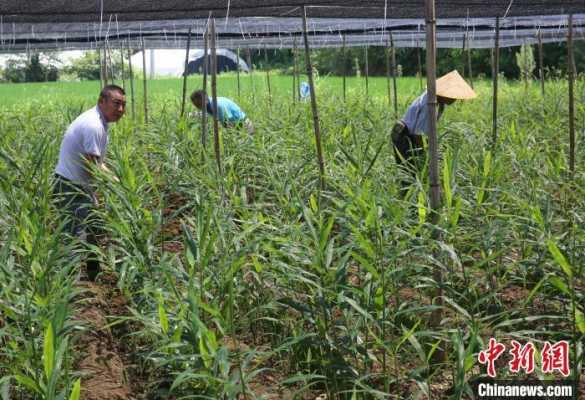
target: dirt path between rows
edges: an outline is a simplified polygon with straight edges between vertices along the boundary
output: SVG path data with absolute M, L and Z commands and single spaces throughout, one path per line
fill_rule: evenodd
M 132 392 L 131 383 L 128 378 L 127 368 L 123 361 L 126 357 L 123 352 L 119 337 L 115 337 L 108 325 L 111 321 L 111 316 L 121 316 L 126 314 L 126 299 L 120 294 L 115 285 L 115 281 L 108 277 L 104 277 L 97 282 L 81 282 L 77 285 L 83 291 L 76 305 L 76 317 L 87 329 L 82 333 L 75 347 L 76 368 L 81 374 L 82 400 L 133 400 L 137 398 Z

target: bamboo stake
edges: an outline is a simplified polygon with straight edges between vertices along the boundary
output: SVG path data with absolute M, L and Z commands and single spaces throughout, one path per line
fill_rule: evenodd
M 208 49 L 209 43 L 208 28 L 207 26 L 203 36 L 204 46 L 203 74 L 203 85 L 202 89 L 205 95 L 202 113 L 201 114 L 202 121 L 201 122 L 202 131 L 201 132 L 201 142 L 203 147 L 206 147 L 207 135 L 208 131 L 207 126 L 207 107 L 206 107 L 208 99 L 207 92 L 207 80 L 209 64 Z
M 106 46 L 104 41 L 102 48 L 103 57 L 102 57 L 104 69 L 104 86 L 108 85 L 108 68 L 107 59 Z
M 541 87 L 541 90 L 543 98 L 545 97 L 545 80 L 543 64 L 543 60 L 544 56 L 543 49 L 542 37 L 540 29 L 539 30 L 537 36 L 538 37 L 539 57 L 539 71 Z
M 109 63 L 110 79 L 110 83 L 113 84 L 115 83 L 115 74 L 114 65 L 112 59 L 112 50 L 108 42 L 106 45 L 107 59 Z
M 190 49 L 191 37 L 192 28 L 190 27 L 188 31 L 187 45 L 186 48 L 184 68 L 183 78 L 182 93 L 182 97 L 180 117 L 182 118 L 184 115 L 186 98 L 187 86 L 188 67 L 189 59 L 189 53 Z
M 388 105 L 390 106 L 392 103 L 391 81 L 391 58 L 390 39 L 388 39 L 386 49 L 386 55 L 385 59 L 386 63 L 386 78 L 387 91 Z
M 495 38 L 495 44 L 493 62 L 493 67 L 492 71 L 493 79 L 493 125 L 492 149 L 494 152 L 497 142 L 497 112 L 498 90 L 499 59 L 499 45 L 500 23 L 499 17 L 496 17 Z
M 105 86 L 104 81 L 104 72 L 103 59 L 102 52 L 100 48 L 98 48 L 97 51 L 99 60 L 100 68 L 100 89 L 104 87 Z
M 524 71 L 525 91 L 526 92 L 528 91 L 529 81 L 529 72 L 527 67 L 528 61 L 528 49 L 529 43 L 528 45 L 525 39 L 524 41 L 524 62 L 525 68 L 524 66 Z
M 131 98 L 131 105 L 132 117 L 134 121 L 136 112 L 135 107 L 135 103 L 134 82 L 134 77 L 133 73 L 131 57 L 132 57 L 132 53 L 130 45 L 130 41 L 128 40 L 127 44 L 129 67 L 129 78 L 130 82 Z
M 567 44 L 568 52 L 568 69 L 569 103 L 569 139 L 570 143 L 569 156 L 569 167 L 572 179 L 575 171 L 575 124 L 574 101 L 575 70 L 573 40 L 573 15 L 570 13 L 568 20 L 568 40 Z
M 390 32 L 391 55 L 392 78 L 393 82 L 393 97 L 394 109 L 395 119 L 398 119 L 398 112 L 397 89 L 397 71 L 396 56 L 395 49 L 392 32 Z
M 239 100 L 241 96 L 241 92 L 240 73 L 240 63 L 239 65 L 240 57 L 240 49 L 238 46 L 237 51 L 237 65 L 236 69 L 237 79 L 237 88 L 238 98 Z
M 250 48 L 247 48 L 247 56 L 249 69 L 250 87 L 251 85 L 252 100 L 253 104 L 255 101 L 255 88 L 253 76 L 254 68 L 253 68 L 251 52 Z
M 268 54 L 266 46 L 264 47 L 265 65 L 266 78 L 267 84 L 268 95 L 269 107 L 271 104 L 271 90 L 270 73 L 268 63 Z
M 323 191 L 325 187 L 325 178 L 324 163 L 321 145 L 321 137 L 317 104 L 314 84 L 312 67 L 310 57 L 310 51 L 307 30 L 307 25 L 306 6 L 303 6 L 303 15 L 302 19 L 303 27 L 303 33 L 305 53 L 306 70 L 309 82 L 310 89 L 311 105 L 313 117 L 313 123 L 318 161 L 320 176 L 320 187 Z
M 211 87 L 212 91 L 213 113 L 214 148 L 219 176 L 222 176 L 222 171 L 220 149 L 219 127 L 218 114 L 217 87 L 217 63 L 216 40 L 215 17 L 211 21 Z
M 574 91 L 576 70 L 574 58 L 573 27 L 573 14 L 569 14 L 568 21 L 568 38 L 567 42 L 568 56 L 568 67 L 569 105 L 569 137 L 570 143 L 569 158 L 570 182 L 569 187 L 571 187 L 574 181 L 575 167 L 575 130 Z M 575 277 L 571 276 L 569 283 L 571 296 L 572 332 L 573 342 L 572 344 L 574 357 L 573 364 L 573 379 L 578 388 L 581 377 L 579 370 L 579 361 L 576 356 L 578 353 L 578 342 L 577 321 L 576 323 L 577 301 L 575 291 Z M 570 263 L 575 265 L 575 224 L 572 212 L 569 217 L 570 225 L 572 246 L 571 247 Z M 569 196 L 577 191 L 569 189 Z M 569 205 L 574 203 L 569 200 Z M 583 276 L 578 273 L 577 276 Z
M 467 56 L 468 70 L 468 74 L 470 82 L 471 87 L 474 88 L 473 75 L 472 65 L 471 52 L 471 47 L 469 44 L 469 40 L 468 33 L 466 33 L 467 39 Z
M 144 124 L 148 123 L 148 112 L 147 89 L 147 83 L 146 62 L 145 45 L 143 37 L 141 37 L 142 56 L 143 66 L 143 89 L 144 95 L 143 93 L 144 107 Z
M 346 91 L 347 87 L 346 86 L 347 64 L 346 43 L 346 38 L 345 34 L 343 34 L 342 39 L 342 61 L 343 69 L 342 67 L 343 83 L 343 94 L 344 104 L 346 101 Z
M 427 56 L 426 60 L 427 72 L 427 96 L 428 106 L 429 128 L 428 136 L 429 142 L 429 168 L 430 190 L 431 216 L 431 223 L 436 227 L 439 221 L 440 216 L 439 212 L 441 199 L 440 198 L 438 147 L 438 142 L 436 129 L 437 118 L 436 77 L 436 27 L 435 0 L 426 0 L 426 42 Z M 440 267 L 434 267 L 433 276 L 437 286 L 436 292 L 434 296 L 434 304 L 439 307 L 431 313 L 432 326 L 439 327 L 442 317 L 442 289 L 443 275 Z M 432 236 L 437 240 L 439 232 L 438 229 L 433 228 Z M 442 352 L 437 352 L 437 358 L 441 359 L 443 357 Z
M 466 38 L 467 40 L 466 34 L 463 35 L 462 48 L 462 74 L 461 74 L 463 79 L 465 79 L 466 65 Z
M 369 93 L 369 72 L 368 53 L 368 47 L 366 44 L 365 49 L 365 67 L 364 71 L 365 75 L 365 90 L 366 98 L 368 97 Z
M 124 60 L 124 46 L 123 42 L 120 42 L 120 61 L 121 73 L 122 87 L 125 89 L 126 84 Z
M 298 91 L 297 90 L 299 83 L 298 71 L 297 48 L 297 40 L 295 36 L 293 43 L 293 79 L 292 92 L 293 104 L 296 103 L 298 95 L 297 96 Z
M 417 40 L 417 54 L 418 66 L 419 84 L 419 88 L 421 92 L 423 89 L 423 83 L 422 66 L 422 62 L 421 49 L 419 45 L 419 43 Z

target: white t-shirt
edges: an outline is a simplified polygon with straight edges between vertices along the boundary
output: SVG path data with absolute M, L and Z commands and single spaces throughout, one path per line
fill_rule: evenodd
M 108 142 L 108 126 L 97 106 L 83 113 L 74 120 L 66 131 L 61 144 L 60 150 L 59 159 L 55 172 L 65 178 L 82 185 L 86 185 L 90 183 L 90 177 L 86 169 L 86 155 L 92 155 L 98 157 L 99 161 L 103 162 L 106 154 Z

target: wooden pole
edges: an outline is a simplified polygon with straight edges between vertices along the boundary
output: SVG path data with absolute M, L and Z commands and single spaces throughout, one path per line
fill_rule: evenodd
M 132 117 L 134 121 L 136 112 L 135 107 L 135 103 L 134 82 L 134 78 L 131 58 L 132 56 L 132 51 L 130 45 L 130 41 L 128 40 L 127 44 L 129 67 L 129 76 L 131 95 L 131 105 Z
M 207 110 L 206 105 L 208 100 L 207 89 L 207 80 L 209 65 L 208 49 L 209 45 L 209 30 L 207 26 L 203 36 L 204 46 L 203 76 L 202 89 L 205 95 L 205 100 L 202 111 L 201 116 L 202 121 L 201 122 L 201 142 L 203 147 L 207 146 L 206 145 L 208 129 L 207 128 Z
M 123 42 L 120 42 L 120 62 L 121 74 L 122 86 L 125 90 L 126 83 L 125 73 L 124 50 L 124 46 Z
M 431 223 L 436 227 L 440 218 L 439 212 L 441 199 L 440 198 L 440 190 L 439 175 L 437 126 L 436 69 L 436 25 L 435 0 L 425 0 L 426 4 L 426 46 L 427 54 L 426 60 L 427 74 L 427 92 L 429 132 L 428 131 L 429 147 L 429 168 L 430 190 L 431 216 Z M 439 327 L 442 317 L 442 286 L 443 278 L 441 269 L 435 265 L 433 276 L 437 286 L 433 303 L 439 307 L 431 313 L 432 327 Z M 437 240 L 439 232 L 438 228 L 433 228 L 432 236 Z M 442 358 L 441 354 L 437 352 L 437 358 Z
M 305 58 L 306 70 L 309 82 L 310 90 L 311 104 L 313 119 L 313 123 L 315 138 L 318 161 L 320 176 L 320 187 L 323 191 L 325 187 L 325 178 L 324 163 L 321 144 L 320 124 L 315 91 L 314 84 L 312 67 L 310 57 L 310 51 L 307 30 L 307 25 L 306 6 L 303 6 L 303 14 L 302 18 L 303 28 L 303 33 L 305 53 Z
M 544 73 L 543 60 L 544 56 L 543 49 L 542 37 L 540 29 L 539 30 L 537 36 L 538 37 L 539 57 L 539 71 L 541 87 L 541 90 L 543 98 L 545 97 L 545 78 Z
M 571 13 L 568 18 L 568 40 L 567 44 L 568 52 L 568 70 L 569 118 L 569 139 L 570 143 L 569 156 L 569 167 L 572 179 L 575 171 L 575 123 L 574 100 L 575 70 L 573 40 L 573 16 Z
M 298 87 L 299 83 L 298 74 L 297 48 L 297 40 L 295 36 L 293 43 L 293 75 L 292 92 L 293 104 L 296 103 L 297 99 Z
M 395 119 L 398 119 L 398 112 L 397 89 L 397 71 L 396 56 L 395 49 L 392 32 L 390 32 L 391 55 L 392 78 L 393 82 L 393 99 L 394 107 Z
M 387 91 L 388 105 L 390 106 L 392 103 L 391 81 L 391 55 L 390 38 L 388 38 L 386 49 L 386 55 L 385 59 L 386 63 L 386 78 Z
M 469 44 L 469 40 L 468 33 L 466 33 L 467 38 L 466 43 L 467 41 L 467 53 L 468 73 L 469 79 L 471 87 L 474 88 L 473 75 L 472 64 L 471 51 L 471 47 Z
M 265 69 L 267 85 L 268 95 L 269 107 L 271 104 L 271 89 L 270 72 L 268 64 L 268 54 L 266 46 L 264 47 L 265 65 Z
M 252 97 L 252 101 L 255 102 L 255 88 L 253 76 L 254 69 L 253 66 L 251 52 L 250 48 L 247 48 L 247 55 L 249 70 L 249 74 L 250 82 Z
M 105 42 L 102 44 L 101 55 L 102 53 L 101 58 L 103 65 L 104 87 L 105 86 L 108 84 L 108 78 L 107 63 L 107 59 L 105 49 Z
M 493 76 L 493 118 L 492 131 L 493 135 L 492 140 L 492 149 L 494 152 L 497 142 L 497 112 L 498 90 L 499 61 L 499 45 L 500 23 L 499 17 L 496 17 L 495 36 L 495 43 L 492 74 Z
M 106 49 L 107 59 L 109 63 L 110 79 L 110 83 L 113 84 L 115 83 L 115 73 L 114 66 L 112 58 L 112 50 L 108 41 Z
M 190 49 L 191 37 L 192 28 L 190 27 L 188 31 L 187 45 L 186 48 L 184 68 L 183 78 L 182 93 L 182 97 L 180 117 L 182 118 L 184 115 L 186 98 L 187 86 L 188 67 L 189 59 L 189 53 Z
M 417 40 L 417 54 L 418 66 L 419 84 L 419 88 L 421 92 L 423 89 L 423 82 L 422 67 L 422 63 L 421 48 L 419 43 Z
M 465 78 L 466 66 L 466 42 L 467 38 L 465 33 L 463 36 L 462 47 L 462 74 L 461 72 L 462 78 L 466 79 Z
M 143 86 L 144 116 L 144 124 L 148 123 L 148 106 L 147 87 L 147 83 L 146 62 L 145 45 L 143 37 L 141 37 L 142 56 L 143 66 Z
M 240 73 L 240 63 L 239 65 L 240 57 L 240 49 L 238 46 L 237 51 L 237 60 L 238 58 L 236 70 L 237 78 L 237 86 L 238 100 L 241 96 L 241 92 Z
M 346 36 L 347 35 L 343 34 L 342 39 L 342 62 L 343 90 L 343 94 L 344 104 L 346 101 L 346 97 L 347 85 L 346 81 L 347 69 L 347 64 L 346 43 Z
M 569 139 L 570 143 L 569 156 L 569 164 L 570 176 L 569 193 L 574 193 L 577 191 L 571 188 L 574 181 L 575 167 L 575 120 L 574 91 L 576 70 L 574 58 L 573 27 L 573 14 L 569 14 L 568 21 L 568 38 L 567 42 L 568 58 L 569 112 Z M 578 337 L 576 327 L 576 316 L 575 281 L 572 277 L 569 283 L 572 294 L 571 299 L 571 312 L 575 319 L 572 324 L 573 350 L 573 354 L 578 354 Z M 570 263 L 575 263 L 575 237 L 574 218 L 570 213 L 570 225 L 572 248 Z M 575 386 L 579 386 L 581 375 L 579 371 L 579 359 L 574 355 L 573 372 L 573 378 L 575 382 Z
M 211 87 L 212 91 L 213 113 L 214 148 L 219 176 L 222 176 L 222 171 L 220 149 L 219 127 L 218 114 L 217 87 L 217 63 L 216 38 L 215 17 L 211 21 Z
M 104 69 L 102 52 L 100 48 L 98 48 L 97 51 L 99 60 L 100 68 L 100 89 L 104 87 L 105 86 L 104 82 L 105 80 L 104 73 Z
M 529 72 L 527 67 L 528 61 L 528 49 L 529 45 L 531 48 L 531 45 L 527 44 L 526 40 L 524 40 L 524 62 L 525 68 L 524 66 L 524 71 L 525 91 L 526 92 L 528 91 L 529 81 Z
M 368 97 L 369 93 L 369 72 L 368 53 L 368 47 L 366 44 L 365 49 L 365 66 L 364 70 L 365 78 L 365 88 L 366 98 Z

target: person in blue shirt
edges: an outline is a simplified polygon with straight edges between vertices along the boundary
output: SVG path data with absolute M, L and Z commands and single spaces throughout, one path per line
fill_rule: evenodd
M 406 166 L 411 173 L 416 173 L 420 160 L 424 153 L 423 136 L 428 134 L 429 128 L 429 121 L 428 96 L 426 90 L 422 95 L 415 99 L 408 108 L 403 118 L 397 121 L 392 130 L 391 135 L 395 157 L 397 164 Z M 438 109 L 437 112 L 437 120 L 441 117 L 446 106 L 451 104 L 458 100 L 463 100 L 475 98 L 476 94 L 460 75 L 456 70 L 436 80 L 436 89 Z M 403 190 L 406 190 L 409 182 L 403 180 L 402 185 Z
M 236 103 L 229 99 L 224 97 L 217 97 L 217 104 L 218 110 L 217 115 L 218 120 L 225 128 L 245 128 L 251 134 L 255 131 L 252 122 L 247 117 L 245 113 Z M 204 108 L 209 115 L 213 116 L 213 103 L 211 98 L 209 98 L 203 90 L 196 90 L 191 95 L 191 100 L 194 106 L 200 110 Z

